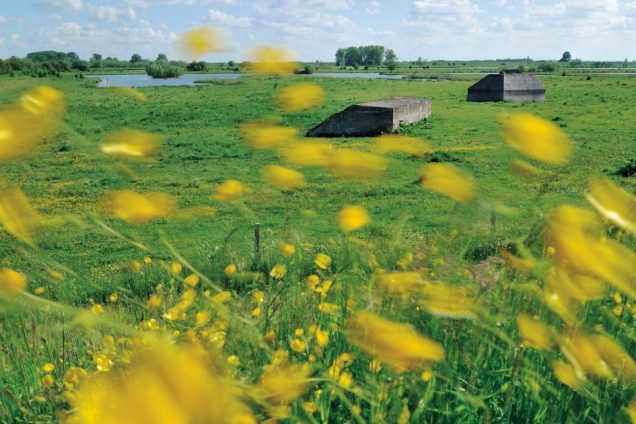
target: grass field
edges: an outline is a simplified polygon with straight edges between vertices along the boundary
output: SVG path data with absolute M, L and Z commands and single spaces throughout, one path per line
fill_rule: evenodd
M 122 351 L 151 317 L 179 340 L 200 339 L 207 346 L 213 343 L 201 334 L 203 325 L 193 325 L 194 311 L 210 311 L 213 320 L 229 322 L 221 357 L 237 356 L 227 372 L 242 385 L 254 384 L 277 350 L 289 351 L 290 362 L 312 364 L 311 390 L 290 402 L 247 400 L 259 420 L 279 415 L 293 422 L 600 422 L 629 422 L 624 410 L 636 392 L 633 380 L 620 383 L 620 371 L 608 379 L 592 377 L 574 391 L 552 376 L 551 362 L 563 356 L 557 349 L 543 353 L 521 346 L 514 318 L 523 310 L 540 318 L 562 334 L 572 331 L 595 331 L 615 338 L 629 354 L 636 350 L 630 299 L 612 297 L 616 290 L 582 305 L 574 324 L 544 305 L 535 291 L 544 286 L 549 260 L 539 232 L 549 213 L 561 204 L 590 208 L 584 196 L 590 176 L 606 175 L 630 193 L 636 192 L 636 178 L 615 175 L 627 162 L 636 160 L 636 78 L 596 75 L 591 78 L 544 76 L 549 101 L 535 104 L 469 103 L 464 99 L 471 81 L 391 81 L 302 77 L 245 77 L 236 83 L 140 89 L 148 99 L 145 103 L 114 89 L 97 89 L 93 80 L 0 78 L 0 104 L 10 104 L 36 85 L 47 84 L 64 93 L 68 109 L 59 134 L 25 159 L 0 164 L 0 180 L 20 187 L 48 222 L 36 235 L 36 247 L 25 246 L 6 232 L 0 233 L 0 268 L 14 268 L 28 276 L 28 293 L 41 286 L 45 293 L 0 304 L 0 418 L 8 422 L 49 422 L 74 403 L 64 396 L 63 376 L 69 366 L 79 366 L 94 374 L 103 354 L 120 366 Z M 397 153 L 388 156 L 388 170 L 377 179 L 341 179 L 320 168 L 304 168 L 307 186 L 292 193 L 282 192 L 264 181 L 260 171 L 269 164 L 285 164 L 274 151 L 252 149 L 241 137 L 240 124 L 265 117 L 279 117 L 281 125 L 296 127 L 302 134 L 348 104 L 400 95 L 427 97 L 433 100 L 433 118 L 401 129 L 401 133 L 426 140 L 436 153 L 420 158 Z M 346 325 L 354 310 L 369 309 L 391 320 L 409 323 L 444 346 L 446 360 L 401 374 L 385 364 L 381 371 L 369 370 L 370 358 L 348 341 Z M 499 127 L 504 115 L 525 110 L 556 124 L 572 138 L 576 150 L 564 166 L 540 165 L 540 175 L 525 179 L 512 172 L 511 161 L 523 157 L 506 143 Z M 383 297 L 372 287 L 379 269 L 420 272 L 427 279 L 467 285 L 476 291 L 480 309 L 471 321 L 437 316 L 412 297 Z M 105 192 L 120 189 L 167 193 L 177 198 L 180 209 L 208 207 L 201 216 L 167 219 L 134 227 L 105 215 L 100 205 Z M 201 294 L 185 321 L 165 319 L 161 311 L 148 310 L 145 303 L 161 281 L 165 305 L 179 300 L 186 271 L 176 276 L 168 269 L 171 262 L 190 264 L 205 277 L 198 287 L 231 290 L 230 314 Z M 422 188 L 418 181 L 423 165 L 433 162 L 450 163 L 476 179 L 478 199 L 464 205 Z M 101 154 L 99 144 L 112 132 L 128 128 L 160 134 L 165 140 L 159 159 L 149 162 L 114 160 Z M 280 113 L 273 97 L 280 89 L 303 80 L 319 83 L 327 95 L 322 106 L 298 114 Z M 371 224 L 349 236 L 340 233 L 335 215 L 348 204 L 362 205 L 370 212 Z M 539 264 L 529 272 L 516 272 L 495 259 L 516 240 L 528 248 Z M 240 180 L 249 188 L 243 203 L 221 202 L 212 197 L 219 184 L 228 179 Z M 334 290 L 321 294 L 306 290 L 305 278 L 316 271 L 322 280 L 335 280 Z M 369 151 L 372 140 L 367 138 L 328 139 L 336 147 Z M 332 333 L 327 348 L 313 345 L 311 323 Z M 262 316 L 252 318 L 252 294 L 262 288 L 265 298 Z M 333 266 L 317 272 L 312 260 L 320 251 L 333 257 Z M 54 384 L 43 384 L 41 366 L 55 362 Z M 101 339 L 110 334 L 126 339 L 114 354 Z M 287 273 L 280 282 L 268 273 L 278 262 L 287 264 Z M 253 230 L 259 222 L 262 246 L 259 258 L 254 255 Z M 282 257 L 277 248 L 282 241 L 297 246 L 292 258 Z M 104 315 L 80 313 L 95 304 L 104 305 Z M 335 314 L 316 309 L 326 301 L 341 308 Z M 240 272 L 230 278 L 223 273 L 227 264 L 236 263 Z M 289 348 L 289 342 L 305 337 L 306 349 Z M 274 329 L 278 338 L 265 344 L 260 338 Z M 275 411 L 272 405 L 292 407 L 288 415 Z M 633 249 L 635 240 L 626 234 L 622 242 Z M 154 261 L 130 268 L 134 260 L 141 263 L 146 255 Z M 51 268 L 63 273 L 64 279 L 52 278 Z M 336 359 L 351 351 L 354 361 Z

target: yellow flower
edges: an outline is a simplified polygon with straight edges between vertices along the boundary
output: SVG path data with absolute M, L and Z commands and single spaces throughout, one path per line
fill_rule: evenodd
M 296 352 L 300 353 L 305 351 L 306 346 L 304 342 L 297 338 L 294 338 L 290 343 L 290 348 Z
M 176 262 L 175 262 L 171 264 L 170 268 L 172 272 L 173 273 L 177 275 L 181 273 L 183 268 L 183 267 L 180 263 Z
M 150 256 L 146 256 L 145 258 L 144 256 L 144 263 L 148 265 L 152 263 L 152 258 Z
M 155 294 L 151 295 L 147 303 L 147 307 L 152 310 L 156 310 L 160 308 L 162 303 L 162 300 L 158 295 Z
M 233 297 L 232 296 L 231 292 L 227 291 L 223 291 L 219 293 L 212 297 L 212 300 L 218 303 L 223 303 L 231 299 Z
M 60 281 L 64 279 L 64 275 L 60 272 L 52 269 L 48 269 L 47 271 L 47 275 L 52 279 L 58 281 Z
M 36 295 L 40 295 L 44 293 L 45 292 L 45 288 L 43 287 L 37 287 L 34 291 L 34 292 Z
M 319 106 L 324 102 L 325 94 L 321 86 L 315 83 L 305 82 L 307 83 L 300 83 L 288 86 L 282 89 L 278 95 L 277 100 L 280 108 L 285 112 L 293 113 L 313 108 Z
M 340 309 L 338 305 L 326 302 L 322 302 L 318 305 L 318 309 L 322 312 L 328 314 L 333 314 L 339 311 Z
M 433 191 L 443 194 L 458 202 L 467 202 L 471 200 L 476 196 L 475 189 L 475 184 L 473 180 L 462 173 L 456 168 L 450 165 L 439 163 L 430 163 L 422 169 L 420 180 L 422 186 L 427 189 Z
M 130 270 L 134 272 L 139 272 L 143 269 L 141 264 L 137 261 L 135 260 L 131 262 L 130 266 Z
M 271 344 L 272 343 L 276 340 L 276 332 L 272 330 L 269 330 L 264 336 L 264 340 L 269 343 Z
M 365 227 L 371 222 L 370 216 L 365 208 L 361 206 L 346 206 L 337 214 L 337 219 L 341 230 L 346 233 Z
M 0 269 L 0 296 L 5 295 L 11 297 L 23 292 L 26 288 L 27 282 L 26 276 L 12 269 L 6 268 Z
M 8 233 L 28 244 L 33 244 L 32 232 L 39 226 L 42 220 L 37 211 L 32 207 L 27 198 L 22 191 L 16 188 L 8 187 L 0 187 L 0 222 Z
M 628 231 L 633 234 L 636 234 L 636 197 L 622 189 L 606 177 L 601 177 L 590 180 L 590 190 L 586 195 L 587 200 L 596 208 L 598 212 L 618 226 Z
M 315 402 L 303 402 L 301 406 L 304 411 L 310 414 L 312 414 L 318 411 L 319 407 L 317 403 Z
M 260 306 L 258 306 L 252 310 L 251 315 L 254 318 L 259 318 L 262 312 Z
M 553 258 L 555 262 L 565 267 L 573 274 L 579 274 L 605 281 L 624 293 L 632 297 L 636 297 L 636 253 L 614 240 L 604 238 L 604 227 L 598 222 L 594 213 L 574 207 L 564 206 L 557 209 L 550 217 L 546 240 L 547 244 L 554 247 L 555 251 Z
M 277 151 L 284 161 L 290 164 L 301 167 L 316 167 L 329 165 L 334 151 L 331 145 L 322 141 L 307 141 L 303 142 L 297 142 L 279 146 Z
M 303 394 L 308 388 L 308 384 L 307 380 L 310 374 L 310 368 L 305 365 L 291 365 L 287 366 L 281 366 L 270 368 L 261 378 L 256 389 L 258 394 L 273 403 L 279 405 L 286 405 Z
M 315 290 L 318 286 L 320 283 L 320 279 L 317 275 L 313 274 L 311 275 L 309 275 L 306 279 L 308 287 L 312 290 Z
M 208 322 L 210 318 L 210 313 L 206 311 L 200 311 L 195 314 L 195 324 L 196 326 L 200 326 Z
M 507 142 L 514 148 L 518 150 L 527 156 L 540 161 L 555 164 L 562 164 L 568 161 L 573 149 L 571 140 L 558 126 L 546 120 L 527 113 L 515 113 L 503 122 L 503 129 Z
M 523 340 L 523 344 L 536 349 L 549 349 L 552 344 L 552 330 L 547 326 L 526 314 L 522 313 L 517 316 L 517 325 L 519 329 L 519 332 Z
M 94 304 L 90 309 L 91 313 L 94 315 L 99 315 L 103 313 L 103 307 L 99 304 Z
M 272 269 L 269 275 L 275 279 L 281 279 L 285 276 L 287 271 L 287 267 L 285 265 L 281 264 L 276 264 Z
M 85 423 L 104 423 L 149 422 L 158 424 L 195 422 L 204 423 L 219 423 L 228 422 L 246 424 L 255 424 L 256 422 L 249 409 L 237 396 L 238 391 L 234 384 L 217 371 L 220 361 L 213 360 L 205 350 L 191 345 L 180 347 L 165 341 L 151 341 L 149 346 L 132 355 L 130 365 L 108 373 L 102 373 L 86 379 L 77 392 L 71 406 L 74 422 Z M 210 399 L 214 399 L 214 407 L 210 407 Z
M 183 280 L 186 285 L 190 287 L 195 287 L 200 281 L 200 277 L 196 274 L 192 274 L 188 276 Z
M 390 293 L 396 293 L 405 294 L 410 293 L 415 290 L 422 289 L 424 286 L 424 281 L 421 275 L 415 272 L 393 272 L 391 273 L 386 273 L 378 274 L 375 279 L 381 288 Z
M 46 397 L 38 395 L 34 398 L 37 403 L 41 404 L 46 403 Z
M 444 317 L 466 319 L 472 319 L 476 317 L 477 304 L 473 298 L 471 290 L 467 287 L 445 284 L 440 282 L 438 283 L 426 283 L 421 291 L 421 298 L 419 301 L 423 308 L 433 315 Z
M 137 158 L 147 158 L 156 156 L 158 154 L 162 140 L 158 135 L 150 133 L 134 130 L 124 130 L 112 134 L 100 145 L 101 152 L 107 155 Z
M 251 63 L 250 70 L 256 73 L 267 74 L 288 74 L 298 67 L 295 56 L 290 50 L 283 48 L 271 46 L 261 46 L 254 49 L 250 55 Z
M 371 153 L 361 152 L 350 149 L 339 149 L 334 151 L 330 158 L 328 165 L 333 175 L 337 177 L 358 179 L 376 177 L 380 175 L 386 170 L 387 166 L 386 159 L 381 156 Z
M 193 29 L 183 34 L 180 38 L 180 45 L 183 52 L 191 59 L 197 59 L 207 54 L 224 50 L 226 42 L 224 34 L 214 27 L 207 26 Z
M 562 383 L 566 385 L 574 390 L 581 388 L 585 380 L 583 376 L 578 374 L 573 366 L 562 361 L 556 361 L 552 363 L 554 375 L 557 379 Z
M 349 388 L 353 385 L 354 381 L 353 375 L 348 372 L 345 371 L 341 372 L 338 378 L 338 384 L 345 388 Z
M 234 263 L 227 265 L 224 270 L 225 275 L 229 277 L 235 274 L 237 270 L 237 267 Z
M 238 199 L 243 196 L 244 190 L 243 184 L 237 180 L 227 180 L 217 187 L 216 192 L 214 196 L 215 199 L 221 201 L 230 201 Z
M 46 375 L 41 379 L 43 386 L 49 386 L 53 385 L 55 381 L 53 377 L 49 374 Z
M 47 373 L 51 373 L 55 369 L 55 365 L 51 363 L 45 363 L 47 364 L 43 365 L 42 370 Z
M 294 143 L 298 135 L 298 128 L 278 126 L 270 122 L 262 121 L 253 121 L 245 124 L 241 127 L 242 135 L 252 147 L 259 149 L 270 149 Z
M 370 312 L 357 312 L 352 319 L 348 336 L 350 341 L 372 356 L 394 368 L 398 373 L 427 364 L 433 361 L 440 361 L 444 359 L 444 350 L 440 344 L 419 334 L 409 325 L 388 321 Z
M 391 134 L 387 134 L 376 138 L 373 145 L 373 148 L 376 153 L 383 154 L 394 152 L 399 152 L 408 154 L 415 157 L 422 157 L 433 152 L 433 149 L 424 141 L 414 137 Z
M 65 111 L 64 94 L 61 92 L 48 86 L 38 86 L 23 95 L 20 99 L 19 104 L 25 110 L 35 115 L 45 116 L 48 115 L 59 115 Z
M 142 194 L 127 190 L 111 191 L 106 197 L 104 201 L 104 206 L 109 213 L 127 222 L 134 224 L 142 224 L 150 221 L 167 218 L 175 209 L 176 203 L 174 198 L 164 193 L 152 193 Z
M 318 346 L 318 347 L 323 348 L 328 344 L 329 340 L 329 332 L 324 330 L 322 330 L 319 328 L 317 328 L 315 334 L 316 338 L 316 342 Z
M 117 293 L 113 293 L 108 297 L 109 302 L 114 303 L 118 301 L 118 295 Z
M 272 165 L 270 165 L 264 168 L 263 173 L 264 178 L 270 183 L 285 191 L 293 191 L 301 188 L 305 186 L 305 178 L 303 174 L 297 171 L 288 168 Z
M 318 253 L 315 258 L 314 263 L 316 266 L 320 268 L 325 270 L 329 268 L 331 265 L 332 260 L 329 256 L 322 253 Z
M 634 398 L 626 409 L 626 411 L 632 422 L 632 424 L 636 424 L 636 398 Z
M 295 253 L 295 248 L 293 245 L 285 243 L 281 243 L 279 247 L 280 253 L 285 257 L 290 257 L 294 255 Z
M 422 380 L 425 382 L 429 382 L 433 377 L 433 373 L 429 370 L 425 370 L 421 375 Z

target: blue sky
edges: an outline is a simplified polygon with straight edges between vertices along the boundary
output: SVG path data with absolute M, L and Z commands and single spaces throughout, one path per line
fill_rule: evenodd
M 181 33 L 196 26 L 214 25 L 230 36 L 231 50 L 204 58 L 211 61 L 244 60 L 250 48 L 256 45 L 270 44 L 290 47 L 302 60 L 332 60 L 336 48 L 351 45 L 380 44 L 394 49 L 400 59 L 468 59 L 522 57 L 558 59 L 563 51 L 570 50 L 575 58 L 613 60 L 636 59 L 636 0 L 383 0 L 0 0 L 0 58 L 40 50 L 74 51 L 86 59 L 93 53 L 128 59 L 134 52 L 153 59 L 160 51 L 172 58 L 180 57 L 175 41 Z

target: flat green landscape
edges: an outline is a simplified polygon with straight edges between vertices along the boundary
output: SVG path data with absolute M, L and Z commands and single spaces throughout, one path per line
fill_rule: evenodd
M 7 232 L 0 232 L 0 268 L 18 269 L 29 277 L 28 293 L 44 286 L 46 299 L 82 308 L 106 303 L 113 292 L 128 300 L 127 306 L 112 305 L 112 313 L 126 323 L 136 323 L 153 315 L 142 307 L 156 284 L 170 277 L 159 265 L 141 274 L 132 272 L 129 265 L 148 256 L 168 264 L 179 259 L 165 241 L 211 281 L 236 294 L 240 308 L 248 311 L 250 283 L 229 281 L 222 272 L 230 262 L 246 273 L 270 270 L 281 259 L 277 248 L 282 241 L 297 246 L 299 256 L 289 263 L 289 290 L 280 295 L 293 306 L 272 318 L 283 346 L 296 328 L 306 324 L 303 283 L 315 254 L 322 251 L 333 256 L 338 285 L 363 288 L 370 276 L 369 265 L 358 263 L 357 245 L 390 246 L 381 260 L 389 271 L 406 251 L 424 252 L 439 261 L 425 267 L 451 280 L 484 269 L 484 262 L 521 239 L 541 253 L 540 230 L 548 213 L 561 204 L 588 207 L 584 195 L 591 176 L 606 175 L 629 193 L 636 193 L 636 176 L 620 176 L 636 166 L 636 78 L 625 76 L 541 76 L 548 93 L 545 103 L 467 103 L 467 88 L 481 77 L 464 75 L 458 80 L 395 80 L 323 78 L 312 76 L 246 76 L 230 83 L 214 83 L 191 87 L 159 87 L 138 89 L 148 98 L 144 103 L 120 90 L 96 88 L 96 81 L 65 74 L 58 78 L 0 77 L 0 104 L 8 106 L 28 90 L 44 83 L 64 93 L 68 109 L 60 133 L 25 159 L 0 164 L 0 181 L 20 187 L 47 222 L 36 234 L 35 247 L 25 246 Z M 590 395 L 575 394 L 552 378 L 550 361 L 534 351 L 522 356 L 509 337 L 516 337 L 513 314 L 530 304 L 553 324 L 560 320 L 509 287 L 535 279 L 502 271 L 502 285 L 479 292 L 498 306 L 488 322 L 452 321 L 422 315 L 412 304 L 377 300 L 389 317 L 401 317 L 445 344 L 447 361 L 441 366 L 436 386 L 423 384 L 418 375 L 398 377 L 401 385 L 381 406 L 351 392 L 321 400 L 320 418 L 306 418 L 298 405 L 293 413 L 309 422 L 350 422 L 352 404 L 362 404 L 365 422 L 396 422 L 403 404 L 409 404 L 417 422 L 620 422 L 634 385 L 622 391 L 604 383 Z M 308 185 L 293 193 L 282 192 L 263 181 L 262 168 L 271 164 L 287 166 L 274 151 L 252 149 L 241 136 L 241 124 L 264 118 L 280 118 L 280 125 L 298 128 L 301 135 L 332 114 L 352 104 L 394 96 L 426 97 L 433 101 L 433 117 L 398 132 L 427 141 L 435 152 L 422 158 L 390 153 L 388 171 L 378 179 L 341 179 L 318 167 L 301 168 Z M 4 305 L 0 317 L 0 422 L 53 422 L 64 402 L 37 404 L 31 399 L 40 393 L 41 364 L 61 358 L 58 379 L 69 361 L 91 368 L 91 355 L 109 326 L 83 330 L 82 319 L 54 309 L 49 319 L 43 302 L 42 309 L 23 313 Z M 572 138 L 575 148 L 571 160 L 561 167 L 534 163 L 543 172 L 530 178 L 514 174 L 511 161 L 525 158 L 506 143 L 500 123 L 508 113 L 525 111 L 553 122 Z M 167 193 L 177 198 L 179 208 L 212 207 L 215 212 L 133 226 L 106 215 L 100 206 L 106 192 L 119 189 Z M 423 165 L 433 162 L 450 163 L 476 179 L 478 199 L 462 205 L 423 188 L 418 182 Z M 155 161 L 135 162 L 103 156 L 98 145 L 112 132 L 131 128 L 158 134 L 165 138 L 160 155 Z M 306 81 L 318 83 L 326 92 L 325 102 L 317 108 L 294 114 L 280 113 L 274 98 L 283 87 Z M 634 352 L 633 318 L 597 317 L 591 306 L 581 313 L 587 327 L 602 322 L 628 352 Z M 336 214 L 346 205 L 362 205 L 370 212 L 371 224 L 348 237 L 339 232 Z M 228 337 L 227 350 L 240 356 L 243 364 L 256 364 L 263 355 L 244 333 L 239 330 Z M 224 203 L 214 199 L 215 188 L 228 179 L 240 180 L 249 188 L 242 203 Z M 327 138 L 332 145 L 370 151 L 372 138 Z M 350 347 L 334 329 L 331 360 Z M 253 230 L 258 222 L 261 230 L 261 259 L 254 258 Z M 354 289 L 341 288 L 334 303 L 347 306 L 347 293 L 354 297 Z M 379 375 L 363 385 L 365 393 L 374 393 L 381 381 Z M 540 396 L 527 381 L 548 379 Z M 352 367 L 357 380 L 368 374 L 366 364 Z M 53 267 L 66 276 L 57 282 L 46 273 Z M 253 380 L 257 373 L 246 366 L 243 381 Z M 594 305 L 607 311 L 608 295 Z M 143 243 L 147 250 L 135 246 L 130 240 Z M 271 281 L 271 297 L 279 290 Z M 633 237 L 622 240 L 633 248 Z M 323 317 L 315 321 L 328 325 Z

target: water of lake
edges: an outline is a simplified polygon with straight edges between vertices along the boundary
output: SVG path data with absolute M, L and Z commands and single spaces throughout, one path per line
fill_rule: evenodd
M 103 75 L 89 75 L 89 77 L 99 78 L 98 87 L 118 87 L 122 86 L 129 87 L 179 86 L 190 86 L 201 85 L 194 81 L 201 80 L 217 79 L 220 80 L 231 80 L 239 78 L 245 75 L 236 73 L 218 73 L 214 74 L 185 74 L 177 78 L 163 79 L 155 79 L 143 74 L 125 74 Z M 337 78 L 356 78 L 379 79 L 402 79 L 402 75 L 383 75 L 379 73 L 316 73 L 306 76 Z

